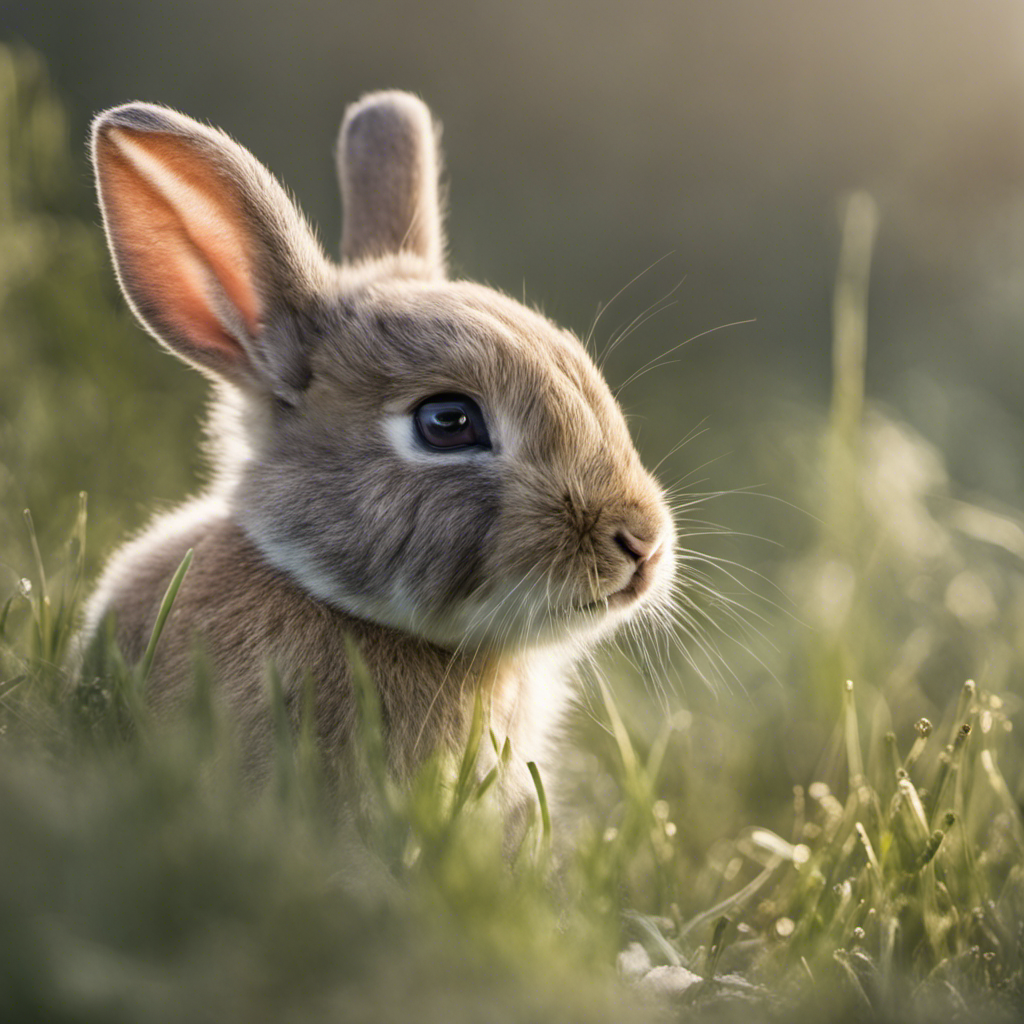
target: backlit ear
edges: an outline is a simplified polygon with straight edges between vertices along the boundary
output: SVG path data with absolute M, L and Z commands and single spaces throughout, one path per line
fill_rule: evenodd
M 93 124 L 92 153 L 104 222 L 118 277 L 129 303 L 144 325 L 176 354 L 204 370 L 238 384 L 285 392 L 304 383 L 304 353 L 295 317 L 324 284 L 326 260 L 306 223 L 272 175 L 246 150 L 221 133 L 167 109 L 146 104 L 130 104 L 101 113 Z
M 428 107 L 409 93 L 390 91 L 370 94 L 348 108 L 340 132 L 337 155 L 344 210 L 342 258 L 348 262 L 406 252 L 423 258 L 438 277 L 444 275 L 444 244 L 438 182 L 439 156 L 435 129 Z

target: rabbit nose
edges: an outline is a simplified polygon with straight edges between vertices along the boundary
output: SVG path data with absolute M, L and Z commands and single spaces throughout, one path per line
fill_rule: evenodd
M 660 546 L 660 540 L 654 541 L 649 541 L 641 539 L 625 528 L 620 528 L 614 538 L 618 546 L 635 564 L 638 569 L 656 555 Z
M 617 589 L 609 595 L 610 603 L 617 605 L 626 604 L 638 598 L 647 591 L 653 581 L 653 567 L 660 559 L 664 551 L 663 536 L 660 531 L 653 531 L 654 539 L 646 539 L 637 535 L 625 527 L 620 526 L 613 535 L 614 542 L 626 556 L 629 563 L 629 571 L 626 579 L 619 576 Z

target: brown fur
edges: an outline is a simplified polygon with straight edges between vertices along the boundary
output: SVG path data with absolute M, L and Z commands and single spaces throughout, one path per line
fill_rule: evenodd
M 167 583 L 189 546 L 195 557 L 163 633 L 150 679 L 157 708 L 180 703 L 190 683 L 193 647 L 202 645 L 259 763 L 268 726 L 264 688 L 267 662 L 275 664 L 294 703 L 307 673 L 314 679 L 316 730 L 327 753 L 344 751 L 354 714 L 346 636 L 357 642 L 381 697 L 391 767 L 404 775 L 430 750 L 460 748 L 477 691 L 484 692 L 491 727 L 511 739 L 516 756 L 504 793 L 511 810 L 530 792 L 525 760 L 548 762 L 577 659 L 619 623 L 668 599 L 674 531 L 661 490 L 640 463 L 617 403 L 578 339 L 518 303 L 482 285 L 444 280 L 433 127 L 427 108 L 405 93 L 367 96 L 346 115 L 340 143 L 340 172 L 346 210 L 343 265 L 330 264 L 282 190 L 252 156 L 226 137 L 165 109 L 131 104 L 96 119 L 93 150 L 106 226 L 122 286 L 140 318 L 164 345 L 221 381 L 211 423 L 217 475 L 209 494 L 160 519 L 113 557 L 88 608 L 85 638 L 113 611 L 120 645 L 129 660 L 141 658 Z M 473 397 L 486 419 L 492 447 L 440 453 L 418 439 L 412 413 L 427 397 L 450 392 Z
M 355 641 L 378 688 L 392 769 L 405 776 L 425 752 L 440 748 L 456 748 L 463 740 L 464 715 L 471 714 L 475 688 L 485 674 L 500 691 L 520 685 L 517 679 L 498 680 L 482 659 L 464 655 L 453 660 L 451 652 L 395 630 L 358 619 L 314 599 L 266 561 L 241 529 L 228 518 L 209 518 L 198 528 L 186 529 L 131 564 L 132 575 L 120 586 L 116 603 L 118 644 L 130 663 L 142 659 L 164 591 L 189 547 L 194 549 L 194 561 L 166 623 L 152 668 L 155 708 L 166 712 L 189 699 L 195 653 L 208 653 L 214 673 L 250 741 L 258 743 L 270 735 L 269 709 L 258 697 L 271 661 L 282 676 L 287 703 L 294 705 L 303 694 L 307 673 L 314 685 L 313 723 L 325 751 L 343 750 L 353 724 L 352 679 L 346 651 L 346 638 Z M 493 726 L 513 736 L 518 732 L 513 714 L 498 714 Z M 512 658 L 501 667 L 506 676 L 516 670 Z

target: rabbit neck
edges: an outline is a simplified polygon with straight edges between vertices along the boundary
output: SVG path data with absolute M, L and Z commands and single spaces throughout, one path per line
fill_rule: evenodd
M 362 641 L 361 648 L 381 699 L 392 766 L 398 776 L 408 775 L 430 752 L 445 750 L 459 758 L 466 745 L 479 696 L 483 717 L 484 734 L 479 750 L 478 774 L 482 777 L 497 763 L 491 733 L 500 750 L 508 740 L 514 764 L 520 765 L 521 783 L 529 783 L 526 761 L 547 765 L 571 692 L 571 661 L 560 651 L 534 651 L 490 656 L 454 654 L 417 638 L 383 627 L 360 623 L 357 629 Z
M 233 573 L 246 566 L 246 586 L 255 596 L 246 620 L 288 619 L 289 630 L 261 629 L 268 646 L 258 655 L 261 665 L 273 660 L 294 690 L 308 672 L 317 681 L 317 726 L 329 749 L 346 747 L 354 724 L 353 672 L 349 642 L 355 643 L 379 697 L 390 765 L 397 776 L 408 776 L 431 752 L 446 751 L 460 757 L 468 736 L 478 693 L 482 699 L 485 727 L 478 770 L 482 776 L 493 767 L 491 730 L 501 747 L 508 740 L 525 782 L 530 784 L 525 762 L 547 763 L 571 693 L 572 652 L 567 648 L 555 647 L 495 654 L 446 648 L 408 632 L 359 617 L 320 600 L 295 579 L 272 564 L 243 528 L 233 523 L 223 527 L 230 566 L 221 571 Z M 217 585 L 223 582 L 216 566 L 220 556 L 208 568 Z

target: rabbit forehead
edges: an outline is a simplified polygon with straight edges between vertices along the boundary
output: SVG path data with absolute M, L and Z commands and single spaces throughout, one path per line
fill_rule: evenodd
M 467 282 L 429 284 L 404 282 L 378 284 L 348 299 L 348 315 L 323 348 L 316 370 L 353 397 L 364 396 L 394 407 L 409 407 L 429 395 L 447 391 L 464 392 L 483 401 L 491 412 L 515 424 L 517 431 L 546 442 L 585 445 L 588 440 L 633 448 L 621 412 L 607 385 L 578 339 L 536 312 L 489 288 Z

